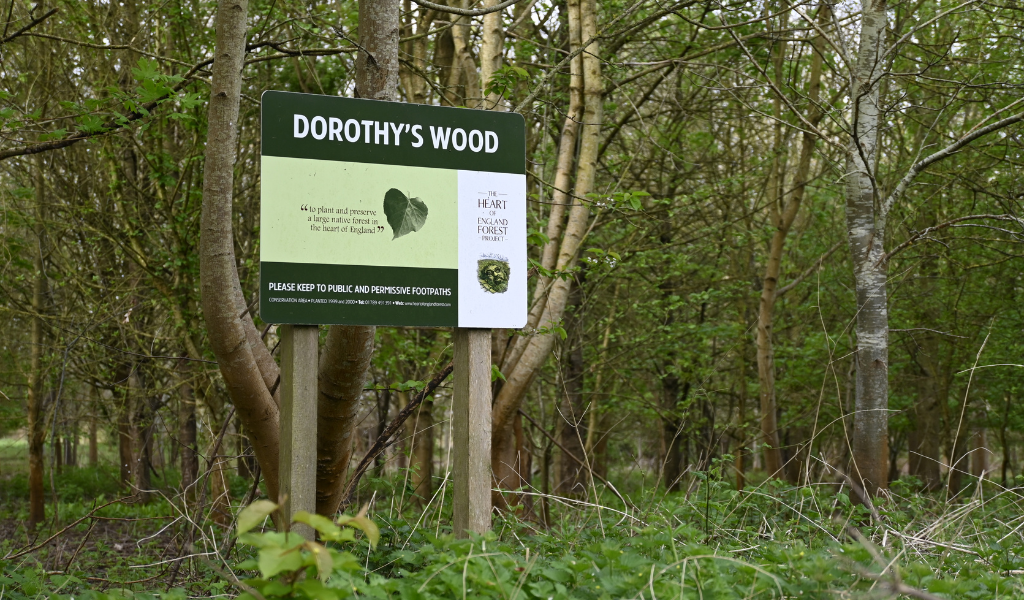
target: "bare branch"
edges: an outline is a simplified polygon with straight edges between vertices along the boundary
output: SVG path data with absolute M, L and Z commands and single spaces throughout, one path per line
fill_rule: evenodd
M 992 220 L 1015 222 L 1019 224 L 1023 221 L 1011 215 L 981 214 L 960 217 L 929 227 L 915 233 L 907 240 L 879 259 L 878 264 L 884 263 L 888 261 L 894 256 L 907 248 L 920 239 L 932 233 L 952 226 L 963 221 L 987 219 Z
M 776 298 L 780 297 L 797 286 L 807 277 L 814 272 L 837 250 L 847 242 L 844 240 L 834 245 L 816 261 L 812 266 L 807 269 L 791 282 L 785 286 L 779 289 L 776 293 Z
M 433 3 L 426 0 L 412 0 L 417 4 L 423 7 L 440 12 L 470 17 L 483 15 L 500 11 L 514 4 L 520 0 L 508 0 L 496 6 L 483 9 L 477 9 L 473 10 L 447 6 Z
M 452 373 L 453 363 L 449 362 L 447 366 L 434 376 L 423 389 L 415 396 L 408 403 L 388 425 L 360 461 L 346 485 L 339 510 L 343 510 L 352 504 L 359 481 L 379 454 L 389 445 L 389 441 L 399 430 L 408 418 L 421 403 L 425 397 L 431 393 Z
M 977 139 L 995 131 L 1024 120 L 1024 112 L 1021 112 L 982 128 L 974 130 L 953 143 L 914 164 L 882 205 L 882 215 L 887 215 L 895 202 L 900 199 L 914 179 L 929 166 L 952 155 L 965 146 Z
M 43 15 L 35 19 L 28 24 L 17 31 L 0 40 L 0 45 L 4 45 L 12 40 L 28 31 L 45 20 L 49 17 L 56 13 L 59 10 L 55 7 Z

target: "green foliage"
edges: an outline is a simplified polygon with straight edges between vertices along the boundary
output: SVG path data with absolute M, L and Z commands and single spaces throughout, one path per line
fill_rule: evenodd
M 279 507 L 270 501 L 257 501 L 239 513 L 237 532 L 241 558 L 235 579 L 208 572 L 195 588 L 165 590 L 160 580 L 102 589 L 87 579 L 89 571 L 79 567 L 66 574 L 44 568 L 45 554 L 0 562 L 0 583 L 7 599 L 175 600 L 237 592 L 243 600 L 256 600 L 253 590 L 267 600 L 339 600 L 358 597 L 439 599 L 448 598 L 592 599 L 645 597 L 698 599 L 807 598 L 854 597 L 887 587 L 897 573 L 902 583 L 950 600 L 1021 596 L 1024 586 L 1013 574 L 1024 568 L 1024 554 L 1012 533 L 1020 499 L 1015 492 L 998 493 L 982 502 L 954 505 L 922 495 L 902 496 L 898 485 L 891 500 L 879 506 L 884 522 L 872 524 L 865 508 L 850 503 L 846 491 L 826 486 L 791 487 L 776 481 L 740 493 L 726 482 L 729 462 L 725 456 L 706 473 L 699 473 L 689 494 L 645 495 L 627 513 L 608 510 L 618 501 L 609 495 L 594 504 L 605 507 L 600 516 L 590 509 L 554 508 L 549 527 L 521 520 L 513 512 L 497 516 L 494 533 L 457 540 L 448 533 L 449 510 L 442 510 L 436 527 L 420 515 L 328 518 L 301 512 L 294 519 L 315 529 L 319 539 L 312 543 L 295 534 L 258 530 Z M 104 517 L 149 518 L 169 505 L 111 505 Z M 847 534 L 849 525 L 859 522 L 864 542 Z M 81 560 L 102 560 L 105 545 Z M 131 570 L 124 574 L 141 580 L 143 571 Z M 141 555 L 138 562 L 156 562 L 152 556 Z M 10 554 L 10 542 L 3 543 L 0 553 Z M 160 548 L 142 546 L 156 556 Z M 85 509 L 66 508 L 70 516 Z

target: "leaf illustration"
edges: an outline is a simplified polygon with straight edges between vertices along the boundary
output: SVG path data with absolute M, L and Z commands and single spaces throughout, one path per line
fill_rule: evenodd
M 428 209 L 425 203 L 418 198 L 409 198 L 398 189 L 392 188 L 385 195 L 383 207 L 387 220 L 393 231 L 393 240 L 421 229 L 425 223 L 428 213 Z

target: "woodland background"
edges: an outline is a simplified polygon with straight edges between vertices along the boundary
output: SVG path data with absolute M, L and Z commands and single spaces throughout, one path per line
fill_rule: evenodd
M 269 89 L 520 112 L 527 122 L 531 312 L 527 329 L 493 332 L 495 502 L 502 512 L 539 531 L 553 526 L 571 506 L 610 501 L 632 515 L 638 498 L 689 500 L 704 484 L 777 497 L 810 486 L 875 510 L 906 500 L 934 502 L 940 514 L 991 489 L 1014 506 L 1024 456 L 1022 260 L 1021 7 L 1018 2 L 758 2 L 522 0 L 511 5 L 367 0 L 360 2 L 133 0 L 33 4 L 9 0 L 0 37 L 0 297 L 0 434 L 0 471 L 12 531 L 59 523 L 60 501 L 90 494 L 70 473 L 87 473 L 138 505 L 169 501 L 227 527 L 241 504 L 277 491 L 277 328 L 255 313 L 259 255 L 259 97 Z M 449 479 L 451 383 L 440 378 L 452 355 L 450 330 L 427 328 L 321 328 L 318 512 L 329 515 L 367 503 L 440 516 Z M 385 428 L 411 400 L 422 402 L 393 433 Z M 372 465 L 361 486 L 350 476 L 363 458 Z

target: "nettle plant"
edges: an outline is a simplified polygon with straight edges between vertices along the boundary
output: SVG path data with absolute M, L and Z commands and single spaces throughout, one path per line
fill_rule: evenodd
M 342 515 L 334 521 L 323 516 L 301 511 L 295 514 L 291 525 L 304 524 L 313 528 L 322 542 L 310 541 L 290 529 L 280 532 L 251 532 L 254 528 L 264 523 L 269 516 L 279 509 L 279 505 L 267 500 L 259 500 L 240 512 L 237 523 L 238 542 L 258 549 L 257 556 L 238 565 L 239 570 L 257 570 L 261 576 L 242 581 L 245 592 L 239 596 L 239 600 L 263 600 L 273 598 L 288 598 L 318 600 L 336 600 L 349 594 L 340 593 L 339 585 L 346 582 L 355 591 L 354 574 L 362 581 L 362 566 L 353 554 L 336 547 L 342 544 L 357 544 L 356 531 L 362 532 L 371 547 L 375 547 L 380 537 L 378 526 L 365 515 L 365 509 L 355 516 Z M 329 578 L 334 578 L 331 587 L 324 585 Z

